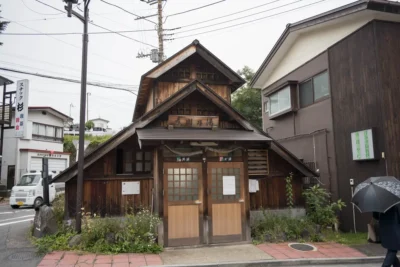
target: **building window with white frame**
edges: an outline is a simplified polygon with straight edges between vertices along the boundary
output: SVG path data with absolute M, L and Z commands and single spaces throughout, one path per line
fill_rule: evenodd
M 38 140 L 50 141 L 61 142 L 63 141 L 63 128 L 54 126 L 37 123 L 33 122 L 32 129 L 32 138 Z
M 273 94 L 269 96 L 269 112 L 270 116 L 272 116 L 291 109 L 292 108 L 291 103 L 290 85 L 286 87 Z

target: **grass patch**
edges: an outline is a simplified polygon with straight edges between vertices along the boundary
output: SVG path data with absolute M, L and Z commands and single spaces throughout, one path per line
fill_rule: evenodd
M 354 245 L 358 245 L 367 244 L 368 242 L 367 237 L 368 239 L 367 233 L 345 233 L 329 231 L 325 231 L 323 234 L 326 241 L 339 243 L 345 245 L 351 246 Z

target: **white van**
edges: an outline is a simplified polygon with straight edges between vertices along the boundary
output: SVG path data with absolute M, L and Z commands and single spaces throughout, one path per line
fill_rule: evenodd
M 10 206 L 14 209 L 24 206 L 33 207 L 38 207 L 42 204 L 44 200 L 43 193 L 43 181 L 41 172 L 31 172 L 22 175 L 17 185 L 14 186 L 11 191 L 10 202 Z M 49 199 L 51 203 L 54 200 L 56 195 L 56 190 L 62 189 L 65 184 L 50 184 L 49 187 Z

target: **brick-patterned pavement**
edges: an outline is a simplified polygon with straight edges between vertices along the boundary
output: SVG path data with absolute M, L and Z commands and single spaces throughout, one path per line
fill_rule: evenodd
M 78 254 L 75 252 L 54 252 L 46 255 L 43 259 L 38 266 L 45 267 L 43 266 L 50 267 L 136 267 L 154 265 L 162 265 L 162 261 L 159 255 L 149 254 L 127 254 L 107 255 L 85 254 Z
M 289 259 L 302 259 L 325 258 L 350 258 L 367 257 L 367 256 L 355 249 L 340 244 L 334 243 L 307 243 L 316 247 L 316 251 L 309 251 L 305 252 L 296 250 L 289 247 L 289 243 L 280 243 L 276 244 L 268 243 L 257 245 L 257 247 L 266 253 L 278 260 Z
M 55 252 L 47 254 L 43 259 L 38 266 L 57 267 L 137 267 L 155 265 L 163 265 L 163 257 L 167 264 L 200 263 L 197 253 L 195 252 L 202 248 L 192 249 L 165 251 L 159 255 L 151 254 L 129 254 L 107 255 L 85 254 L 79 254 L 76 252 Z M 366 255 L 353 248 L 339 244 L 333 243 L 308 243 L 315 247 L 316 251 L 309 251 L 305 252 L 296 250 L 289 247 L 289 243 L 281 243 L 275 244 L 269 243 L 265 243 L 255 246 L 260 250 L 273 258 L 265 259 L 266 261 L 274 258 L 276 260 L 295 259 L 352 258 L 366 258 Z M 200 262 L 205 264 L 210 263 L 222 262 L 210 256 L 210 259 Z M 241 259 L 241 261 L 254 261 L 255 259 L 250 257 L 249 259 Z M 231 252 L 229 246 L 223 248 L 228 251 L 223 254 Z M 171 263 L 171 258 L 176 260 Z M 235 246 L 236 250 L 241 250 Z M 244 254 L 236 251 L 235 253 Z M 219 255 L 219 258 L 225 255 Z

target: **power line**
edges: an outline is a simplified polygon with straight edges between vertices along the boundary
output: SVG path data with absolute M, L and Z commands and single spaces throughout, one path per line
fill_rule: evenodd
M 321 0 L 316 2 L 299 7 L 288 10 L 278 13 L 264 17 L 248 21 L 232 25 L 216 29 L 208 31 L 198 33 L 184 36 L 179 37 L 171 39 L 170 40 L 180 39 L 190 37 L 208 33 L 222 30 L 238 26 L 240 26 L 251 23 L 269 18 L 286 13 L 293 11 L 310 6 L 326 1 L 328 0 Z
M 53 71 L 50 71 L 45 69 L 34 67 L 21 64 L 13 63 L 14 62 L 1 61 L 0 59 L 0 62 L 10 65 L 19 66 L 27 68 L 41 71 L 45 71 L 53 73 L 60 75 L 62 75 L 62 73 L 57 72 Z M 134 85 L 120 84 L 112 83 L 115 85 L 119 85 L 125 87 L 134 87 Z M 95 82 L 103 83 L 102 81 L 98 81 L 98 80 Z M 75 76 L 74 78 L 80 78 Z
M 197 30 L 211 27 L 216 26 L 234 21 L 240 20 L 243 19 L 256 15 L 260 14 L 274 10 L 287 6 L 292 5 L 305 0 L 297 0 L 293 2 L 292 2 L 282 5 L 272 8 L 258 12 L 254 13 L 244 16 L 221 22 L 213 24 L 200 27 L 188 30 L 177 32 L 174 33 L 177 34 L 193 31 Z
M 276 2 L 281 1 L 283 0 L 275 0 L 271 2 L 270 2 L 260 5 L 252 7 L 247 9 L 232 13 L 222 16 L 217 17 L 203 21 L 190 24 L 179 27 L 180 28 L 184 28 L 196 25 L 201 24 L 212 21 L 223 18 L 231 16 L 252 10 L 263 6 L 269 5 Z
M 227 0 L 223 0 L 216 2 L 202 6 L 188 10 L 177 13 L 176 13 L 166 16 L 166 18 L 169 17 L 178 15 L 194 11 L 210 6 L 226 1 Z M 151 17 L 157 16 L 159 14 L 152 14 L 154 15 L 150 15 L 137 18 L 137 20 L 141 19 L 145 19 Z M 100 0 L 102 1 L 104 0 Z
M 5 56 L 13 57 L 22 58 L 22 59 L 31 61 L 44 63 L 50 65 L 58 67 L 72 70 L 80 73 L 81 71 L 81 70 L 71 67 L 46 61 L 40 60 L 25 56 L 22 55 L 12 54 L 0 52 L 0 54 L 7 55 Z M 98 73 L 92 72 L 87 72 L 93 75 L 99 76 L 113 78 L 111 79 L 123 80 L 123 79 L 116 77 Z
M 202 6 L 188 10 L 181 12 L 176 13 L 169 15 L 167 15 L 164 22 L 166 21 L 168 17 L 170 17 L 183 14 L 187 13 L 201 9 L 217 4 L 223 2 L 227 0 L 222 0 L 217 2 L 216 2 Z
M 55 76 L 52 76 L 44 74 L 30 72 L 12 69 L 8 68 L 0 67 L 0 70 L 6 71 L 23 74 L 35 76 L 43 78 L 65 81 L 73 83 L 81 84 L 81 81 L 73 79 Z M 104 84 L 97 83 L 91 82 L 87 82 L 88 86 L 89 85 L 111 89 L 125 91 L 129 92 L 135 95 L 137 95 L 133 90 L 125 88 L 119 88 L 117 87 Z
M 116 34 L 126 38 L 134 41 L 140 43 L 156 48 L 157 47 L 150 44 L 142 42 L 138 40 L 122 34 L 111 30 L 102 26 L 96 24 L 92 22 L 88 22 L 92 25 L 102 29 Z M 35 0 L 51 8 L 64 13 L 67 14 L 64 11 L 50 5 L 44 3 L 38 0 Z
M 35 13 L 41 15 L 59 15 L 62 13 L 52 14 L 47 14 L 38 12 L 30 8 L 24 1 L 25 0 L 21 0 L 21 1 L 26 8 Z
M 129 66 L 119 62 L 113 60 L 96 53 L 90 53 L 106 60 L 122 66 L 125 67 L 130 68 Z M 45 35 L 50 38 L 51 38 L 68 45 L 78 49 L 81 50 L 81 47 L 78 46 L 70 43 L 58 38 L 51 36 Z M 5 19 L 12 22 L 17 24 L 23 27 L 31 30 L 38 33 L 44 33 L 33 28 L 27 26 L 15 21 L 12 21 L 8 19 L 3 17 Z
M 139 18 L 140 16 L 129 11 L 117 5 L 107 2 L 103 0 L 99 0 L 104 3 L 115 7 L 121 10 L 123 10 L 123 11 L 136 17 Z M 156 22 L 146 19 L 145 20 L 152 23 L 156 25 Z
M 82 35 L 82 33 L 76 32 L 66 32 L 60 33 L 62 32 L 58 33 L 2 33 L 2 35 L 19 36 L 41 36 L 46 35 L 50 36 L 69 35 Z M 123 30 L 111 32 L 110 31 L 104 32 L 90 32 L 88 33 L 89 35 L 102 34 L 123 33 L 144 32 L 151 31 L 155 31 L 155 29 L 146 29 L 142 30 Z

